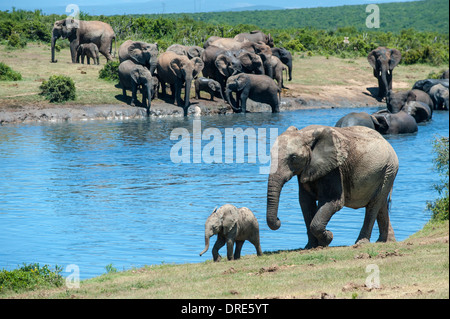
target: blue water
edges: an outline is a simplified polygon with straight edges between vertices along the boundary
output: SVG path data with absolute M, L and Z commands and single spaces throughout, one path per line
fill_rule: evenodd
M 215 207 L 226 203 L 249 207 L 259 220 L 262 251 L 303 248 L 307 241 L 304 223 L 298 201 L 298 186 L 295 178 L 286 184 L 282 192 L 279 211 L 282 227 L 276 231 L 269 230 L 265 220 L 267 175 L 261 174 L 262 158 L 257 156 L 256 163 L 250 163 L 246 156 L 243 163 L 236 163 L 236 153 L 231 160 L 223 142 L 221 159 L 216 163 L 193 163 L 211 140 L 203 140 L 201 149 L 193 146 L 200 141 L 193 134 L 193 118 L 186 118 L 52 123 L 0 126 L 0 268 L 13 269 L 24 263 L 40 263 L 65 267 L 73 263 L 79 267 L 81 280 L 106 273 L 105 266 L 111 264 L 119 270 L 153 264 L 199 262 L 212 258 L 210 250 L 200 258 L 199 253 L 204 247 L 204 222 Z M 399 156 L 400 168 L 394 186 L 391 219 L 397 240 L 403 240 L 423 227 L 431 215 L 425 210 L 426 200 L 434 200 L 438 195 L 431 186 L 439 181 L 439 175 L 432 170 L 432 142 L 436 136 L 449 136 L 449 112 L 434 112 L 433 121 L 420 126 L 417 135 L 386 136 Z M 201 118 L 202 133 L 206 128 L 217 128 L 224 137 L 227 128 L 253 128 L 257 134 L 259 128 L 278 128 L 279 135 L 291 125 L 301 128 L 312 124 L 333 125 L 341 117 L 355 109 L 334 109 L 302 110 L 292 112 L 210 116 Z M 364 209 L 355 210 L 344 208 L 333 216 L 327 228 L 335 234 L 331 246 L 354 244 L 364 219 Z M 170 140 L 170 134 L 177 128 L 185 128 L 191 137 L 189 163 L 174 163 L 169 156 L 180 139 Z M 254 246 L 247 242 L 241 254 L 255 254 Z M 362 108 L 357 111 L 375 112 L 374 108 Z M 265 144 L 270 144 L 270 134 L 268 129 Z M 378 230 L 374 229 L 372 240 L 378 238 Z M 221 255 L 227 255 L 224 247 Z

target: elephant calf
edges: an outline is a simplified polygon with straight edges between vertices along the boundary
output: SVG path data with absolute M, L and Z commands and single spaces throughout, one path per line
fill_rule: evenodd
M 204 91 L 209 92 L 210 96 L 210 100 L 212 101 L 214 100 L 215 92 L 220 92 L 222 99 L 224 99 L 223 97 L 221 85 L 217 81 L 210 79 L 202 77 L 200 77 L 196 79 L 194 83 L 196 96 L 197 99 L 200 99 L 200 91 Z
M 220 248 L 227 244 L 227 256 L 228 260 L 239 259 L 242 247 L 246 239 L 249 241 L 255 246 L 258 256 L 262 256 L 262 252 L 260 244 L 259 227 L 258 222 L 253 213 L 246 207 L 238 208 L 230 204 L 225 204 L 218 209 L 216 208 L 206 221 L 205 226 L 205 248 L 200 254 L 201 257 L 209 248 L 210 237 L 217 234 L 218 235 L 217 240 L 213 248 L 212 253 L 214 261 L 219 261 L 221 257 L 218 252 Z M 233 256 L 233 247 L 236 242 L 236 247 Z
M 85 44 L 80 44 L 77 49 L 77 53 L 76 62 L 79 63 L 80 59 L 80 55 L 81 57 L 81 63 L 84 64 L 84 58 L 86 55 L 87 59 L 87 64 L 90 64 L 90 58 L 92 58 L 95 64 L 99 65 L 99 50 L 96 44 L 92 43 L 83 43 Z
M 137 100 L 137 92 L 138 88 L 141 88 L 142 96 L 142 103 L 147 110 L 147 115 L 151 114 L 150 113 L 151 99 L 153 95 L 154 85 L 154 80 L 149 70 L 145 67 L 130 60 L 121 62 L 118 69 L 120 84 L 122 88 L 124 97 L 126 94 L 126 90 L 132 90 L 132 98 L 130 104 L 132 106 L 134 106 Z

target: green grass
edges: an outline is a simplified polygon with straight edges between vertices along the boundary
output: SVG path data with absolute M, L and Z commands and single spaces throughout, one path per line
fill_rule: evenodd
M 149 266 L 122 272 L 110 272 L 98 277 L 82 281 L 79 289 L 57 288 L 45 288 L 18 294 L 14 292 L 4 293 L 1 297 L 32 298 L 173 298 L 177 299 L 214 298 L 238 299 L 253 298 L 319 298 L 325 294 L 337 298 L 383 298 L 387 299 L 400 298 L 449 298 L 449 278 L 448 245 L 449 225 L 447 221 L 427 224 L 424 229 L 405 241 L 390 243 L 374 243 L 345 247 L 332 247 L 309 250 L 266 252 L 263 256 L 247 255 L 237 261 L 205 262 L 196 264 L 162 265 Z M 365 287 L 368 265 L 375 265 L 379 268 L 380 289 Z

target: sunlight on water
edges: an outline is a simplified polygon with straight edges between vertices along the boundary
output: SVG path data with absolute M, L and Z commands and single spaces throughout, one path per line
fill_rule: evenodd
M 189 163 L 172 163 L 169 152 L 178 140 L 169 140 L 170 133 L 176 128 L 185 128 L 192 134 L 193 118 L 123 121 L 107 121 L 51 124 L 49 123 L 0 127 L 0 164 L 2 175 L 0 182 L 0 268 L 13 269 L 24 262 L 66 266 L 73 263 L 79 266 L 82 279 L 106 273 L 105 266 L 109 264 L 120 270 L 150 264 L 200 262 L 211 258 L 211 252 L 198 256 L 204 245 L 204 222 L 215 207 L 227 203 L 250 208 L 255 214 L 260 224 L 262 250 L 301 249 L 307 242 L 304 223 L 298 201 L 298 186 L 295 179 L 286 184 L 282 192 L 279 211 L 282 227 L 277 231 L 270 231 L 265 220 L 267 176 L 259 174 L 260 163 L 225 163 L 225 148 L 221 163 L 192 163 L 192 155 Z M 432 169 L 432 141 L 436 135 L 448 136 L 448 112 L 435 112 L 432 123 L 420 126 L 418 134 L 401 136 L 385 136 L 397 152 L 400 162 L 400 168 L 394 187 L 391 217 L 397 240 L 403 240 L 421 228 L 429 218 L 429 213 L 424 210 L 426 202 L 437 196 L 431 185 L 440 179 Z M 321 109 L 289 112 L 203 117 L 201 129 L 216 128 L 225 136 L 225 128 L 278 128 L 279 135 L 291 125 L 301 128 L 313 124 L 334 125 L 339 118 L 355 109 Z M 333 216 L 328 227 L 334 234 L 332 245 L 352 245 L 358 236 L 364 217 L 364 211 L 345 208 Z M 246 242 L 242 254 L 255 254 L 254 246 Z M 375 241 L 378 235 L 376 228 L 371 238 Z M 371 113 L 375 109 L 358 109 Z

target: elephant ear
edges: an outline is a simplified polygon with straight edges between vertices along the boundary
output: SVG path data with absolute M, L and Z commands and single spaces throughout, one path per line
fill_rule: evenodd
M 312 133 L 312 140 L 310 160 L 301 173 L 301 181 L 302 183 L 314 181 L 326 175 L 343 164 L 347 158 L 348 154 L 348 146 L 346 142 L 346 138 L 334 128 L 327 127 L 322 129 L 318 129 Z
M 202 71 L 204 67 L 204 63 L 202 59 L 198 57 L 195 57 L 191 59 L 194 65 L 194 70 L 193 75 L 194 77 Z
M 236 86 L 238 91 L 242 91 L 243 90 L 249 85 L 250 85 L 250 79 L 246 74 L 242 74 L 238 76 L 235 81 L 236 81 Z
M 375 50 L 377 49 L 373 50 L 369 53 L 367 58 L 369 63 L 372 67 L 372 68 L 376 69 L 376 60 L 377 50 Z
M 250 53 L 248 52 L 242 52 L 238 57 L 244 67 L 248 69 L 251 69 L 253 64 L 253 60 Z
M 238 215 L 238 210 L 234 207 L 231 209 L 226 211 L 223 216 L 223 231 L 224 235 L 226 235 L 232 231 L 235 227 L 238 221 L 239 213 Z
M 183 78 L 182 69 L 182 64 L 181 59 L 177 57 L 177 58 L 172 59 L 170 63 L 170 67 L 178 78 Z
M 391 49 L 390 52 L 391 53 L 390 55 L 389 68 L 391 71 L 398 65 L 400 61 L 402 56 L 401 53 L 398 49 Z
M 187 53 L 188 57 L 191 59 L 196 57 L 200 57 L 204 49 L 201 48 L 197 46 L 192 46 L 188 48 Z
M 377 120 L 379 124 L 377 128 L 376 126 L 376 129 L 379 133 L 384 134 L 388 131 L 390 126 L 387 117 L 391 115 L 388 114 L 386 113 L 374 113 L 373 115 Z
M 142 49 L 141 43 L 137 42 L 133 42 L 128 48 L 128 53 L 130 57 L 131 60 L 136 63 L 141 65 L 145 65 L 148 63 L 145 60 Z
M 218 70 L 223 76 L 227 77 L 231 76 L 231 73 L 228 67 L 229 65 L 229 58 L 224 54 L 219 54 L 215 60 L 215 65 Z

